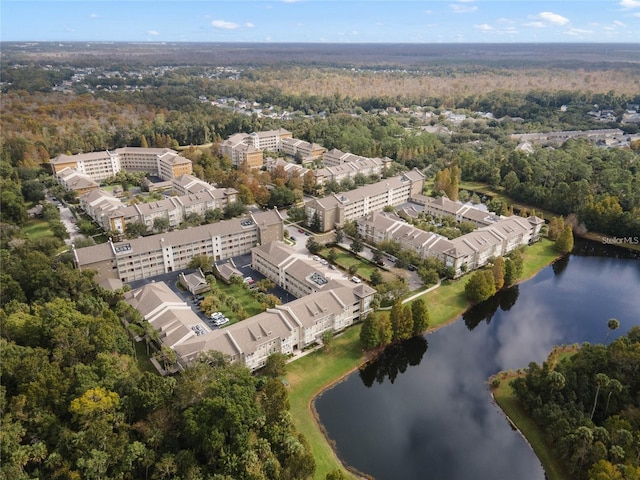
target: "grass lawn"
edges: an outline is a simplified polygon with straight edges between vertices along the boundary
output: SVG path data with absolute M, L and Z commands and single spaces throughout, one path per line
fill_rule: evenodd
M 47 221 L 34 219 L 26 222 L 25 226 L 22 228 L 22 232 L 28 239 L 33 240 L 40 238 L 53 236 L 53 232 L 49 229 L 49 225 Z
M 545 238 L 544 238 L 539 242 L 530 246 L 525 249 L 525 255 L 524 259 L 523 272 L 521 276 L 521 280 L 525 280 L 530 278 L 543 268 L 550 264 L 560 256 L 554 247 L 554 242 Z
M 228 285 L 221 281 L 218 281 L 215 286 L 222 292 L 238 301 L 242 306 L 249 316 L 253 316 L 263 312 L 264 311 L 260 303 L 257 302 L 250 290 L 246 289 L 241 285 L 236 284 Z M 231 321 L 227 325 L 227 326 L 238 322 L 239 320 L 236 314 L 225 303 L 219 307 L 219 311 Z M 205 297 L 213 295 L 211 292 L 206 292 L 202 294 Z
M 466 297 L 464 289 L 467 279 L 463 279 L 452 281 L 449 280 L 443 281 L 440 287 L 420 297 L 425 300 L 428 308 L 430 317 L 429 326 L 430 330 L 443 325 L 456 318 L 464 312 L 470 305 Z
M 310 403 L 315 396 L 323 390 L 325 386 L 342 377 L 360 365 L 364 359 L 359 343 L 360 325 L 356 325 L 335 339 L 330 352 L 316 351 L 288 365 L 286 378 L 290 386 L 289 396 L 293 421 L 298 431 L 304 434 L 310 444 L 316 464 L 315 479 L 324 479 L 327 473 L 341 466 L 332 449 L 319 428 L 310 410 Z
M 158 372 L 151 362 L 150 358 L 147 354 L 147 345 L 144 340 L 139 342 L 134 342 L 135 345 L 137 365 L 142 372 L 146 371 L 157 374 Z M 153 350 L 150 348 L 149 352 L 152 356 Z
M 364 261 L 351 252 L 346 252 L 338 247 L 334 248 L 337 255 L 334 263 L 339 266 L 346 272 L 350 266 L 357 265 L 356 275 L 367 280 L 370 280 L 371 273 L 375 270 L 380 270 L 378 267 L 367 261 Z M 318 254 L 327 259 L 330 248 L 324 248 Z
M 565 471 L 561 463 L 553 454 L 553 450 L 549 448 L 544 438 L 544 434 L 522 408 L 520 404 L 515 396 L 511 387 L 511 379 L 503 379 L 499 387 L 493 390 L 495 400 L 509 418 L 523 434 L 531 445 L 534 451 L 542 463 L 548 479 L 551 480 L 568 480 L 571 478 Z

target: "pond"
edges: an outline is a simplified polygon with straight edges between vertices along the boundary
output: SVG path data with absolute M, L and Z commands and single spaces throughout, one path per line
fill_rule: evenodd
M 487 378 L 499 371 L 526 367 L 532 361 L 542 363 L 554 345 L 588 342 L 605 343 L 608 333 L 607 320 L 616 317 L 620 322 L 620 328 L 610 333 L 609 341 L 640 323 L 640 262 L 637 254 L 591 242 L 577 241 L 573 253 L 541 271 L 535 278 L 503 292 L 472 309 L 454 323 L 432 334 L 390 347 L 377 359 L 318 397 L 315 404 L 319 417 L 343 462 L 354 469 L 377 479 L 491 480 L 500 479 L 543 480 L 544 472 L 539 461 L 522 436 L 513 430 L 500 410 L 492 401 L 487 385 Z

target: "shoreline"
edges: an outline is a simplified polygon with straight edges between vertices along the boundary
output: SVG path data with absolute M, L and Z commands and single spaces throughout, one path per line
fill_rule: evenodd
M 553 454 L 543 439 L 542 445 L 534 441 L 531 437 L 539 436 L 544 439 L 544 434 L 526 412 L 522 410 L 519 400 L 515 396 L 511 388 L 511 381 L 524 376 L 524 371 L 501 371 L 489 377 L 488 383 L 492 401 L 500 410 L 501 414 L 526 442 L 539 460 L 547 478 L 551 480 L 563 480 L 567 477 L 562 464 Z M 545 361 L 549 363 L 552 370 L 562 356 L 574 354 L 579 351 L 580 346 L 575 345 L 555 346 Z M 524 417 L 519 421 L 513 418 L 519 411 Z M 496 386 L 492 385 L 492 379 L 500 379 L 500 384 Z M 496 396 L 497 391 L 501 394 Z
M 325 392 L 329 390 L 342 381 L 351 374 L 376 357 L 383 348 L 380 347 L 372 350 L 363 352 L 360 361 L 351 368 L 341 374 L 320 386 L 311 396 L 307 403 L 307 412 L 311 417 L 315 426 L 321 434 L 329 448 L 333 457 L 343 469 L 356 478 L 360 480 L 373 478 L 359 471 L 342 460 L 336 451 L 335 447 L 335 443 L 328 435 L 324 426 L 320 420 L 315 407 L 315 400 Z M 436 325 L 428 327 L 422 335 L 429 335 L 457 321 L 465 313 L 475 305 L 473 304 L 467 304 L 464 308 L 460 310 L 455 314 L 440 322 Z M 513 285 L 519 285 L 532 279 L 543 270 L 568 254 L 556 254 L 553 258 L 529 273 L 529 275 L 516 281 Z

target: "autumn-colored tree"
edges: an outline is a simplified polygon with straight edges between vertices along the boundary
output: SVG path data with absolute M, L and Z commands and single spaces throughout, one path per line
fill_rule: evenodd
M 493 263 L 492 272 L 495 286 L 495 290 L 498 291 L 504 286 L 505 268 L 505 263 L 503 257 L 497 257 Z

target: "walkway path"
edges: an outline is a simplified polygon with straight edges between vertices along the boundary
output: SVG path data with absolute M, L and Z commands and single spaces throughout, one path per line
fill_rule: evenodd
M 437 283 L 431 287 L 425 290 L 416 293 L 407 298 L 403 299 L 401 303 L 404 304 L 409 302 L 436 289 L 441 285 L 441 279 L 439 278 Z M 391 310 L 392 306 L 387 306 L 389 307 L 381 307 L 376 310 L 384 311 Z

